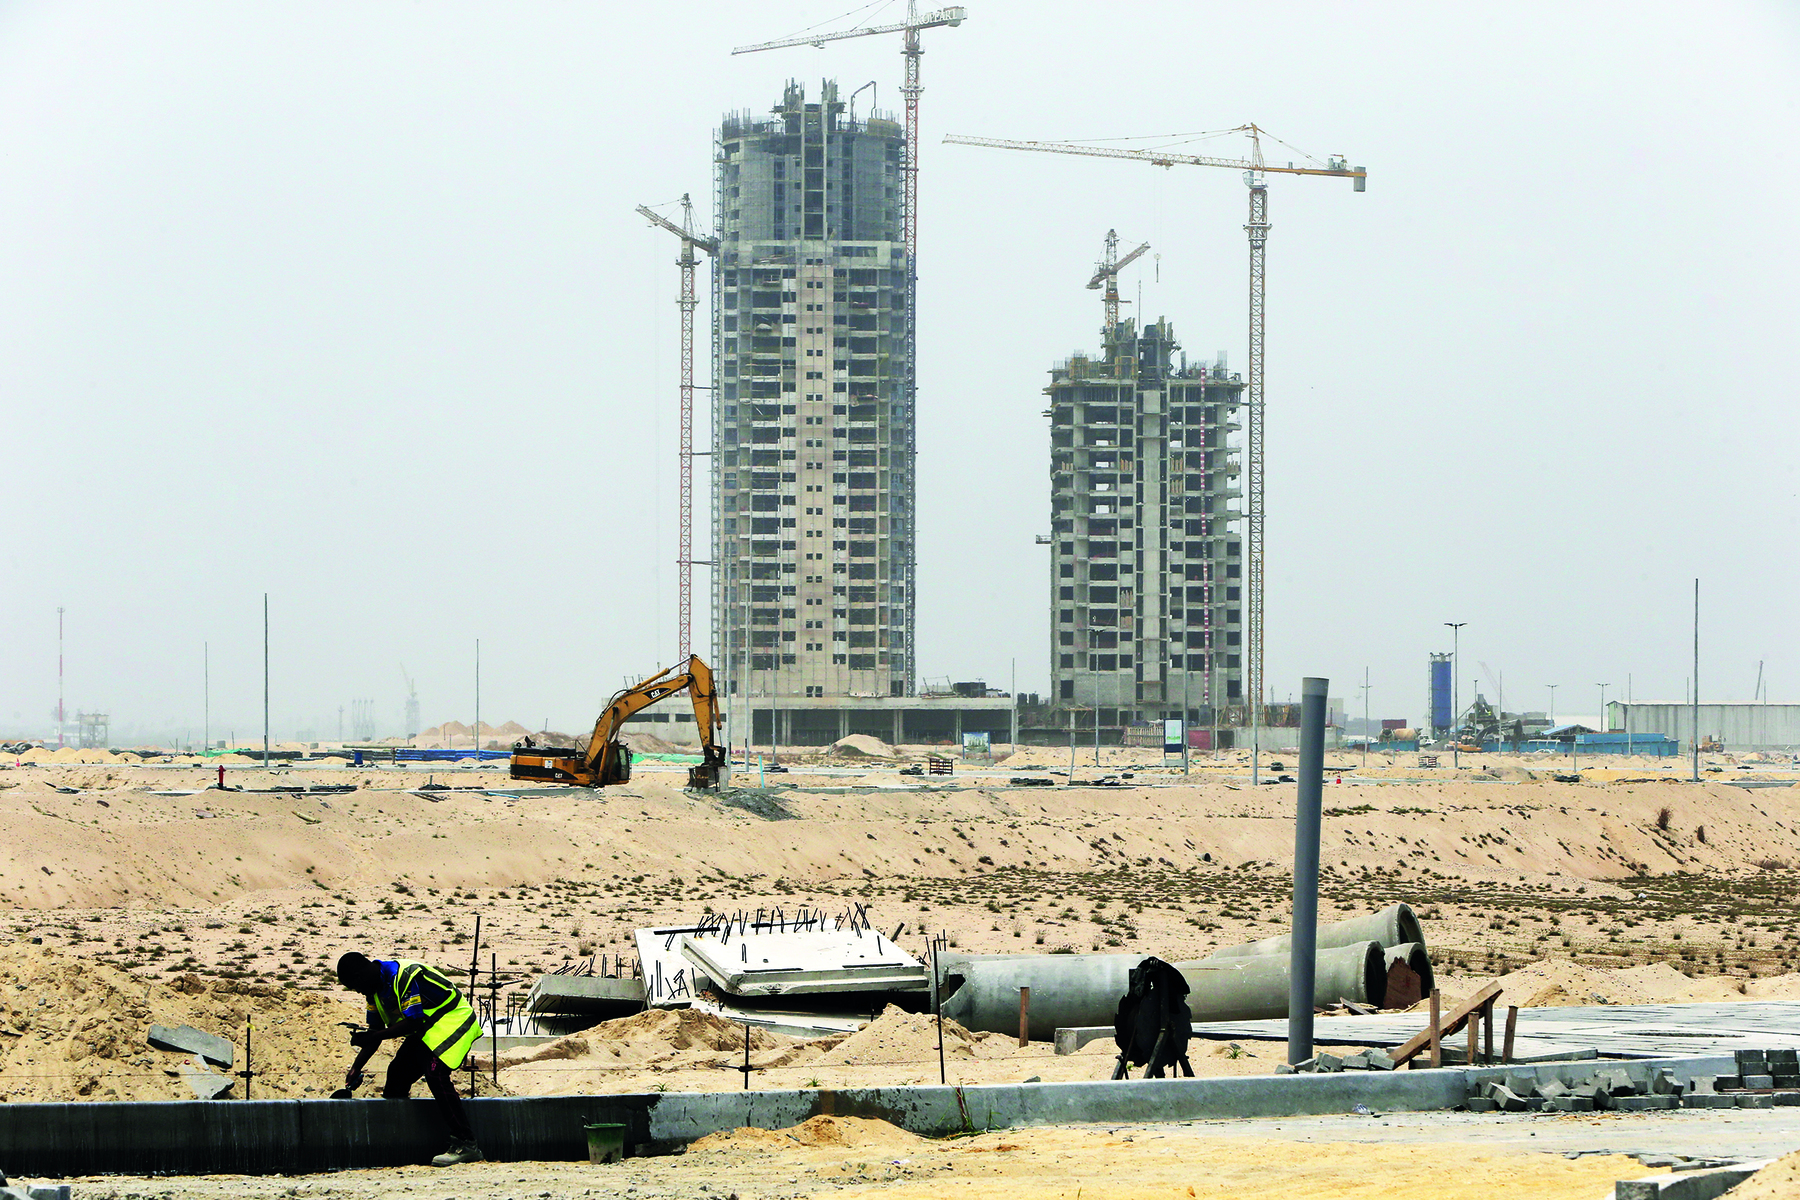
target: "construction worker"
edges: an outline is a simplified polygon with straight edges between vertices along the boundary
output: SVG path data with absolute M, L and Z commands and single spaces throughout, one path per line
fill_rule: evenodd
M 345 1077 L 351 1091 L 361 1083 L 361 1068 L 383 1040 L 403 1038 L 389 1066 L 382 1095 L 386 1099 L 406 1099 L 419 1078 L 424 1078 L 452 1137 L 450 1148 L 431 1161 L 441 1167 L 483 1160 L 483 1155 L 474 1138 L 452 1078 L 481 1032 L 476 1013 L 458 989 L 441 972 L 420 962 L 408 960 L 372 960 L 357 952 L 342 954 L 335 969 L 341 985 L 366 997 L 368 1028 L 352 1034 L 350 1041 L 362 1052 Z

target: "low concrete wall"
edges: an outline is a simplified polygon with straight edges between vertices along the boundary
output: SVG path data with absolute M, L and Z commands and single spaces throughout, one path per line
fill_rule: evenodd
M 1578 1079 L 1595 1068 L 1591 1063 L 1362 1073 L 971 1086 L 500 1098 L 468 1100 L 469 1116 L 485 1153 L 493 1160 L 585 1161 L 584 1123 L 611 1122 L 627 1126 L 626 1143 L 637 1153 L 665 1152 L 713 1132 L 739 1127 L 786 1128 L 821 1114 L 877 1117 L 924 1136 L 1033 1125 L 1150 1122 L 1344 1113 L 1357 1103 L 1388 1112 L 1446 1109 L 1462 1103 L 1476 1082 L 1489 1078 Z M 448 1143 L 430 1100 L 304 1100 L 0 1105 L 0 1161 L 9 1171 L 32 1178 L 90 1174 L 294 1174 L 421 1163 Z M 1679 1078 L 1730 1073 L 1736 1065 L 1730 1056 L 1607 1063 L 1645 1082 L 1657 1068 L 1671 1068 Z

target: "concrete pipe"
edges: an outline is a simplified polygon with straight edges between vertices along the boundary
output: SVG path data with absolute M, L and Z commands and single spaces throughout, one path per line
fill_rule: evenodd
M 1427 997 L 1435 986 L 1435 981 L 1429 956 L 1423 942 L 1413 942 L 1389 947 L 1384 950 L 1385 964 L 1390 967 L 1395 961 L 1404 961 L 1412 971 L 1420 977 L 1422 994 Z
M 1129 972 L 1149 956 L 1142 953 L 1127 954 L 1003 955 L 938 955 L 942 1015 L 972 1030 L 1016 1035 L 1019 1024 L 1019 987 L 1031 987 L 1028 1024 L 1031 1039 L 1050 1041 L 1058 1027 L 1111 1026 L 1121 998 L 1127 993 Z
M 1189 1004 L 1195 1022 L 1281 1019 L 1288 1016 L 1290 963 L 1287 957 L 1268 954 L 1175 963 L 1190 986 Z M 1382 947 L 1372 940 L 1319 950 L 1316 956 L 1314 1003 L 1316 1008 L 1348 1000 L 1380 1006 L 1386 991 L 1386 958 Z
M 1398 903 L 1376 913 L 1318 926 L 1316 947 L 1320 951 L 1372 940 L 1384 947 L 1424 942 L 1421 927 L 1416 916 L 1407 904 Z M 1290 952 L 1291 935 L 1280 935 L 1244 945 L 1221 948 L 1212 953 L 1212 958 L 1273 955 L 1286 956 Z

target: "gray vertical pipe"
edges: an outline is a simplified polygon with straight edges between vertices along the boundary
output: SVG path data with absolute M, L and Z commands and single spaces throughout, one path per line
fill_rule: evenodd
M 1302 684 L 1302 695 L 1293 886 L 1290 974 L 1288 1061 L 1295 1064 L 1312 1057 L 1322 796 L 1324 733 L 1329 682 L 1325 678 L 1305 677 Z

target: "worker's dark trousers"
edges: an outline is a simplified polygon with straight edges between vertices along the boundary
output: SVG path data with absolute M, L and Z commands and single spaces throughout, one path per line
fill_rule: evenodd
M 475 1140 L 449 1070 L 417 1037 L 409 1037 L 403 1040 L 388 1069 L 383 1094 L 384 1099 L 404 1099 L 409 1097 L 413 1086 L 419 1079 L 424 1078 L 454 1141 L 471 1142 Z

